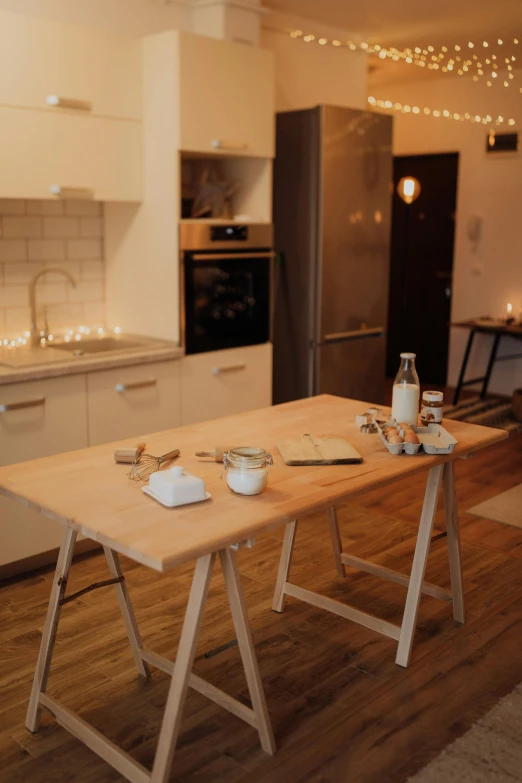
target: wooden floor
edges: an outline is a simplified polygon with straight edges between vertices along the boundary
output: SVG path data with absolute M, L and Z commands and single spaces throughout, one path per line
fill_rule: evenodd
M 467 620 L 465 627 L 454 624 L 450 605 L 424 596 L 411 667 L 406 671 L 394 665 L 395 642 L 290 598 L 282 616 L 269 610 L 283 531 L 261 538 L 253 549 L 240 552 L 239 561 L 260 666 L 279 749 L 276 757 L 268 757 L 259 749 L 256 731 L 196 693 L 190 691 L 172 781 L 297 783 L 327 781 L 391 783 L 405 780 L 522 680 L 522 531 L 466 515 L 464 510 L 522 481 L 522 438 L 521 434 L 457 466 Z M 48 690 L 148 766 L 152 763 L 169 678 L 156 669 L 147 683 L 137 677 L 112 587 L 90 593 L 64 607 Z M 0 780 L 4 783 L 99 783 L 123 780 L 118 774 L 44 714 L 40 735 L 31 735 L 24 729 L 24 717 L 53 574 L 47 569 L 0 586 Z M 423 494 L 422 475 L 341 508 L 339 515 L 345 550 L 399 570 L 409 571 Z M 325 518 L 315 515 L 300 525 L 291 580 L 399 623 L 406 589 L 348 569 L 345 580 L 335 576 Z M 193 568 L 187 567 L 162 577 L 123 558 L 123 565 L 145 645 L 174 658 Z M 194 670 L 248 704 L 248 695 L 235 646 L 204 656 L 235 638 L 219 570 L 213 580 Z M 75 560 L 67 591 L 71 592 L 108 576 L 101 555 Z M 433 544 L 426 579 L 449 588 L 446 540 L 440 537 Z M 443 530 L 441 506 L 436 525 Z

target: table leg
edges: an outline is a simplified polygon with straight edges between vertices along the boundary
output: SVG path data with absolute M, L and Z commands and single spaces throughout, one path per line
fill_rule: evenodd
M 457 405 L 464 380 L 465 374 L 467 367 L 475 334 L 475 330 L 471 329 L 468 340 L 462 364 L 456 389 L 455 390 L 453 400 L 453 405 Z
M 443 479 L 443 486 L 447 534 L 448 551 L 451 581 L 454 619 L 460 623 L 465 623 L 465 616 L 463 590 L 460 550 L 460 535 L 454 476 L 454 463 L 450 461 L 444 464 Z
M 486 372 L 484 379 L 480 397 L 483 400 L 486 396 L 488 387 L 493 368 L 496 358 L 497 352 L 501 337 L 501 333 L 496 333 L 494 337 L 492 348 Z
M 151 777 L 151 783 L 168 783 L 171 766 L 182 717 L 182 713 L 191 672 L 204 610 L 215 561 L 215 553 L 198 558 L 197 562 L 175 662 Z
M 396 658 L 396 663 L 404 667 L 408 666 L 410 658 L 427 560 L 430 546 L 439 490 L 442 477 L 443 465 L 439 465 L 430 469 L 428 477 L 410 579 Z
M 142 658 L 141 651 L 143 647 L 140 633 L 137 624 L 129 594 L 126 584 L 122 581 L 114 585 L 118 601 L 138 673 L 144 677 L 150 677 L 150 670 L 147 663 Z M 116 578 L 124 577 L 123 576 L 118 554 L 113 550 L 105 546 L 103 548 L 111 577 Z
M 244 596 L 237 567 L 236 554 L 228 548 L 219 552 L 220 560 L 224 575 L 225 583 L 243 665 L 246 677 L 261 743 L 262 749 L 271 754 L 275 753 L 276 746 L 267 707 L 247 614 Z
M 337 573 L 341 577 L 345 577 L 346 573 L 345 566 L 342 562 L 341 555 L 342 557 L 342 544 L 339 527 L 336 509 L 331 505 L 328 510 L 328 515 L 331 539 Z
M 38 731 L 41 711 L 39 706 L 40 694 L 45 693 L 50 669 L 61 609 L 61 601 L 65 594 L 68 575 L 73 555 L 77 532 L 72 527 L 67 526 L 64 532 L 54 577 L 38 658 L 26 719 L 26 728 L 33 733 Z
M 272 606 L 273 611 L 283 612 L 285 596 L 285 585 L 288 580 L 292 558 L 297 524 L 297 520 L 287 524 L 285 528 L 284 538 L 280 561 L 274 594 Z

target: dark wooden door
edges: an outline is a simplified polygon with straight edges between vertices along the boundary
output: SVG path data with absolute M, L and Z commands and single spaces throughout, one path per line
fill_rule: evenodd
M 400 363 L 399 355 L 403 350 L 417 353 L 417 368 L 422 384 L 442 386 L 446 384 L 448 359 L 457 184 L 459 153 L 444 154 L 395 157 L 391 253 L 387 362 L 387 375 L 394 378 Z M 404 176 L 413 176 L 420 182 L 422 190 L 419 197 L 409 206 L 397 194 L 397 184 Z

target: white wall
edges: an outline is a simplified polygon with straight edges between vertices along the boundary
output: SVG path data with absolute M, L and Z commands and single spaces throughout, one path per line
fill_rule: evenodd
M 285 111 L 312 107 L 320 104 L 326 104 L 356 108 L 367 108 L 366 80 L 367 76 L 367 57 L 363 54 L 349 52 L 331 47 L 325 47 L 294 40 L 287 34 L 271 29 L 262 29 L 262 45 L 275 53 L 276 84 L 276 111 Z
M 107 29 L 124 35 L 143 36 L 173 28 L 190 29 L 190 11 L 183 2 L 179 3 L 174 2 L 166 3 L 162 0 L 0 0 L 0 10 L 7 10 L 69 23 Z
M 394 154 L 400 155 L 456 151 L 460 153 L 452 309 L 452 321 L 485 315 L 499 317 L 504 315 L 507 302 L 512 302 L 517 317 L 522 304 L 522 153 L 486 154 L 486 137 L 490 126 L 395 112 Z M 372 94 L 378 99 L 397 101 L 408 104 L 460 113 L 512 117 L 518 121 L 512 129 L 505 125 L 504 130 L 522 130 L 522 102 L 515 78 L 513 87 L 503 88 L 504 74 L 499 72 L 498 84 L 491 88 L 462 78 L 451 76 L 372 89 Z M 499 393 L 510 394 L 514 388 L 522 386 L 522 360 L 496 364 L 489 389 Z M 467 336 L 464 330 L 454 329 L 451 336 L 449 378 L 450 386 L 456 383 Z M 492 338 L 480 335 L 472 356 L 468 378 L 483 375 Z M 468 220 L 473 214 L 484 217 L 482 240 L 475 252 L 467 234 Z M 522 343 L 504 338 L 499 354 L 520 353 Z

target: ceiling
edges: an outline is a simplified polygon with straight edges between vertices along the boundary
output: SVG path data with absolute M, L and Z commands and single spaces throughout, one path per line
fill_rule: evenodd
M 366 3 L 359 0 L 266 0 L 265 5 L 272 9 L 310 19 L 310 32 L 321 33 L 319 27 L 321 23 L 362 37 L 370 42 L 399 47 L 422 45 L 448 45 L 480 39 L 520 37 L 522 46 L 522 0 L 438 0 L 436 4 L 425 0 L 372 0 Z

